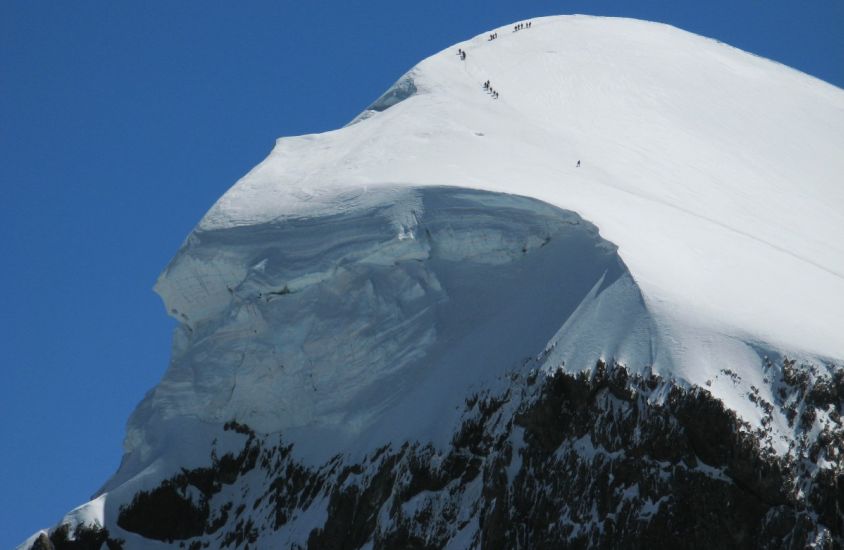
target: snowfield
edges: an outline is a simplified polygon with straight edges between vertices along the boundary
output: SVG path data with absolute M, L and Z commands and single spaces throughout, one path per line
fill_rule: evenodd
M 765 354 L 787 353 L 816 360 L 844 357 L 844 109 L 842 90 L 789 68 L 669 26 L 633 20 L 572 16 L 539 19 L 528 29 L 497 28 L 499 39 L 488 41 L 488 32 L 434 55 L 409 71 L 393 88 L 348 126 L 328 133 L 280 139 L 271 154 L 224 195 L 205 216 L 184 249 L 163 274 L 156 287 L 171 310 L 197 323 L 230 307 L 229 289 L 244 283 L 249 265 L 212 245 L 198 258 L 205 235 L 246 227 L 309 223 L 308 239 L 333 239 L 332 224 L 322 222 L 378 209 L 391 225 L 391 242 L 380 253 L 395 261 L 418 231 L 416 218 L 423 210 L 417 189 L 445 185 L 530 197 L 578 214 L 598 227 L 601 237 L 614 244 L 642 296 L 650 325 L 632 355 L 616 357 L 635 370 L 647 366 L 667 376 L 702 386 L 726 366 L 740 373 L 748 385 L 764 386 L 758 366 Z M 561 336 L 592 358 L 596 352 L 613 359 L 612 339 L 589 338 L 596 331 L 569 325 Z M 756 419 L 741 390 L 729 384 L 712 390 L 749 420 Z M 384 360 L 350 378 L 362 386 L 396 368 L 396 358 L 384 347 Z M 307 266 L 282 284 L 306 284 L 324 277 L 326 267 Z M 368 306 L 345 311 L 342 318 L 367 323 Z M 279 237 L 279 248 L 303 246 L 296 238 Z M 495 100 L 481 86 L 488 79 L 500 96 Z M 344 367 L 333 363 L 325 368 L 339 378 Z M 566 289 L 548 293 L 548 301 L 566 297 Z M 582 309 L 597 310 L 601 301 L 587 300 Z M 602 331 L 608 315 L 592 314 Z M 301 357 L 294 368 L 300 373 L 310 370 Z M 468 52 L 464 61 L 457 54 L 458 48 Z M 614 322 L 618 333 L 629 328 Z M 567 363 L 576 371 L 583 363 Z M 289 427 L 282 419 L 274 427 Z
M 509 375 L 537 363 L 574 372 L 594 368 L 596 357 L 681 384 L 703 386 L 752 426 L 760 426 L 765 412 L 749 394 L 776 401 L 763 365 L 786 356 L 818 365 L 844 360 L 844 91 L 795 70 L 669 26 L 627 19 L 567 16 L 536 19 L 529 29 L 495 28 L 423 60 L 349 125 L 328 133 L 280 138 L 271 154 L 238 182 L 205 215 L 155 285 L 169 313 L 179 320 L 169 370 L 129 419 L 123 464 L 88 512 L 135 547 L 159 546 L 113 525 L 120 505 L 183 468 L 201 467 L 212 449 L 230 447 L 218 426 L 234 418 L 263 434 L 281 433 L 301 463 L 319 465 L 340 454 L 357 461 L 385 443 L 416 440 L 447 448 L 467 394 L 506 386 Z M 778 409 L 772 415 L 772 448 L 785 453 L 795 433 Z M 304 523 L 318 525 L 323 512 L 313 507 Z M 487 79 L 498 95 L 496 99 L 482 86 Z M 595 452 L 586 440 L 580 454 Z
M 394 267 L 431 257 L 423 229 L 428 223 L 462 224 L 445 257 L 464 264 L 474 252 L 482 266 L 453 280 L 469 290 L 499 274 L 488 273 L 486 264 L 508 261 L 490 258 L 489 241 L 543 239 L 547 235 L 512 224 L 501 230 L 479 210 L 434 223 L 421 218 L 447 215 L 429 204 L 448 186 L 530 197 L 585 218 L 615 247 L 628 272 L 625 287 L 601 293 L 567 287 L 546 288 L 542 301 L 582 301 L 575 319 L 564 309 L 537 328 L 528 307 L 503 327 L 473 335 L 476 354 L 504 338 L 531 340 L 525 355 L 558 341 L 555 360 L 575 372 L 592 366 L 596 355 L 692 384 L 705 385 L 745 419 L 757 425 L 761 412 L 745 398 L 750 386 L 760 387 L 772 399 L 761 369 L 765 357 L 785 354 L 818 362 L 844 355 L 844 92 L 798 71 L 669 26 L 634 20 L 573 16 L 536 20 L 530 29 L 499 28 L 496 41 L 485 33 L 423 60 L 350 125 L 332 132 L 280 139 L 267 159 L 240 180 L 210 210 L 155 286 L 172 315 L 184 323 L 175 336 L 172 367 L 130 421 L 126 456 L 145 464 L 162 450 L 150 441 L 169 431 L 157 422 L 188 417 L 215 423 L 236 417 L 264 432 L 283 431 L 300 452 L 320 459 L 345 451 L 383 416 L 397 418 L 389 403 L 411 401 L 406 393 L 370 390 L 420 377 L 431 387 L 418 400 L 446 408 L 442 392 L 462 400 L 466 387 L 445 391 L 463 376 L 479 385 L 516 366 L 511 360 L 487 369 L 479 358 L 446 368 L 434 348 L 454 346 L 462 320 L 436 312 L 434 304 L 459 298 L 459 291 L 444 292 L 437 276 Z M 392 432 L 398 438 L 435 437 L 424 422 L 400 422 Z M 561 256 L 548 275 L 574 261 L 589 262 L 587 257 Z M 742 385 L 718 375 L 723 367 L 739 373 Z M 487 79 L 500 96 L 495 100 L 482 87 Z M 417 417 L 442 425 L 426 408 Z
M 416 92 L 382 112 L 371 111 L 346 128 L 322 134 L 280 139 L 272 153 L 219 200 L 199 224 L 198 232 L 307 216 L 329 215 L 380 203 L 394 203 L 398 225 L 408 210 L 392 196 L 397 188 L 449 185 L 529 196 L 577 213 L 598 226 L 602 236 L 615 244 L 665 331 L 686 323 L 722 334 L 839 358 L 844 357 L 844 145 L 844 94 L 840 89 L 784 66 L 669 26 L 632 20 L 577 16 L 540 19 L 524 31 L 498 28 L 499 39 L 489 42 L 485 33 L 426 59 L 399 81 L 397 88 Z M 481 86 L 488 79 L 500 97 L 494 101 Z M 666 339 L 664 351 L 690 358 Z M 459 47 L 468 53 L 464 62 L 456 54 Z M 681 372 L 693 376 L 694 367 Z

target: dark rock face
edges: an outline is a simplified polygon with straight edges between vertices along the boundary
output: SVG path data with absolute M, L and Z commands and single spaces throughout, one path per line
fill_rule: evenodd
M 54 529 L 50 535 L 41 533 L 32 545 L 32 550 L 100 550 L 105 547 L 109 550 L 122 550 L 124 546 L 124 541 L 110 537 L 107 529 L 97 526 L 77 525 L 72 533 L 69 525 L 64 524 Z
M 178 475 L 168 479 L 151 491 L 139 491 L 130 504 L 121 508 L 117 522 L 120 527 L 148 538 L 165 541 L 182 540 L 208 533 L 214 533 L 226 523 L 231 504 L 222 506 L 216 516 L 212 517 L 209 500 L 222 490 L 223 485 L 231 485 L 241 476 L 255 467 L 259 447 L 254 444 L 255 433 L 247 427 L 232 421 L 225 424 L 224 430 L 231 430 L 248 436 L 247 442 L 239 455 L 226 454 L 220 458 L 212 456 L 211 467 L 184 470 Z M 189 487 L 195 489 L 200 495 L 197 503 L 186 494 Z
M 242 424 L 230 421 L 225 428 L 242 434 L 246 442 L 238 455 L 212 456 L 210 467 L 183 471 L 150 492 L 140 493 L 120 511 L 119 527 L 156 540 L 179 541 L 179 547 L 261 547 L 277 545 L 274 534 L 309 520 L 301 545 L 317 549 L 355 549 L 371 543 L 374 548 L 441 548 L 445 546 L 497 549 L 528 548 L 835 548 L 844 545 L 844 459 L 844 430 L 840 422 L 844 400 L 844 370 L 831 368 L 829 376 L 785 360 L 780 368 L 770 362 L 767 373 L 776 389 L 776 404 L 763 403 L 755 391 L 748 395 L 768 416 L 755 431 L 703 388 L 679 386 L 652 375 L 631 375 L 624 367 L 600 362 L 589 372 L 574 374 L 560 370 L 513 375 L 507 392 L 474 395 L 466 400 L 463 419 L 446 451 L 418 442 L 379 448 L 360 463 L 350 464 L 340 455 L 318 468 L 304 466 L 293 459 L 292 446 L 273 436 L 261 436 Z M 787 454 L 773 452 L 768 435 L 776 410 L 792 420 L 795 443 Z M 317 509 L 319 521 L 305 519 Z

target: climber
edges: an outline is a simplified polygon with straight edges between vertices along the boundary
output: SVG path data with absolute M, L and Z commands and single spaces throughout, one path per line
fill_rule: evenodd
M 576 166 L 576 167 L 580 167 L 581 163 L 580 159 L 579 161 L 578 159 Z

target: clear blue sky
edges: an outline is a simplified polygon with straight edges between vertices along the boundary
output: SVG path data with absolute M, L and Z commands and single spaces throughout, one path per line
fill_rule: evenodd
M 150 287 L 197 220 L 234 181 L 265 156 L 278 136 L 317 132 L 344 125 L 417 61 L 458 41 L 497 26 L 533 16 L 568 13 L 628 16 L 660 21 L 715 38 L 844 86 L 844 3 L 839 0 L 671 2 L 590 1 L 324 2 L 49 2 L 17 0 L 0 3 L 0 255 L 3 259 L 0 317 L 3 380 L 0 395 L 0 548 L 12 547 L 38 528 L 51 525 L 73 506 L 83 503 L 118 467 L 127 416 L 166 369 L 172 324 Z

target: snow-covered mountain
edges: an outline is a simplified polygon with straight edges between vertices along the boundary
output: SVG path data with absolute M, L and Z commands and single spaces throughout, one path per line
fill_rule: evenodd
M 787 67 L 669 26 L 627 19 L 566 16 L 491 30 L 422 61 L 350 124 L 333 132 L 279 139 L 272 153 L 225 194 L 202 219 L 155 285 L 169 313 L 179 320 L 169 369 L 129 419 L 123 464 L 95 498 L 23 544 L 25 548 L 101 547 L 524 548 L 571 546 L 711 546 L 832 547 L 844 543 L 844 211 L 844 91 Z

